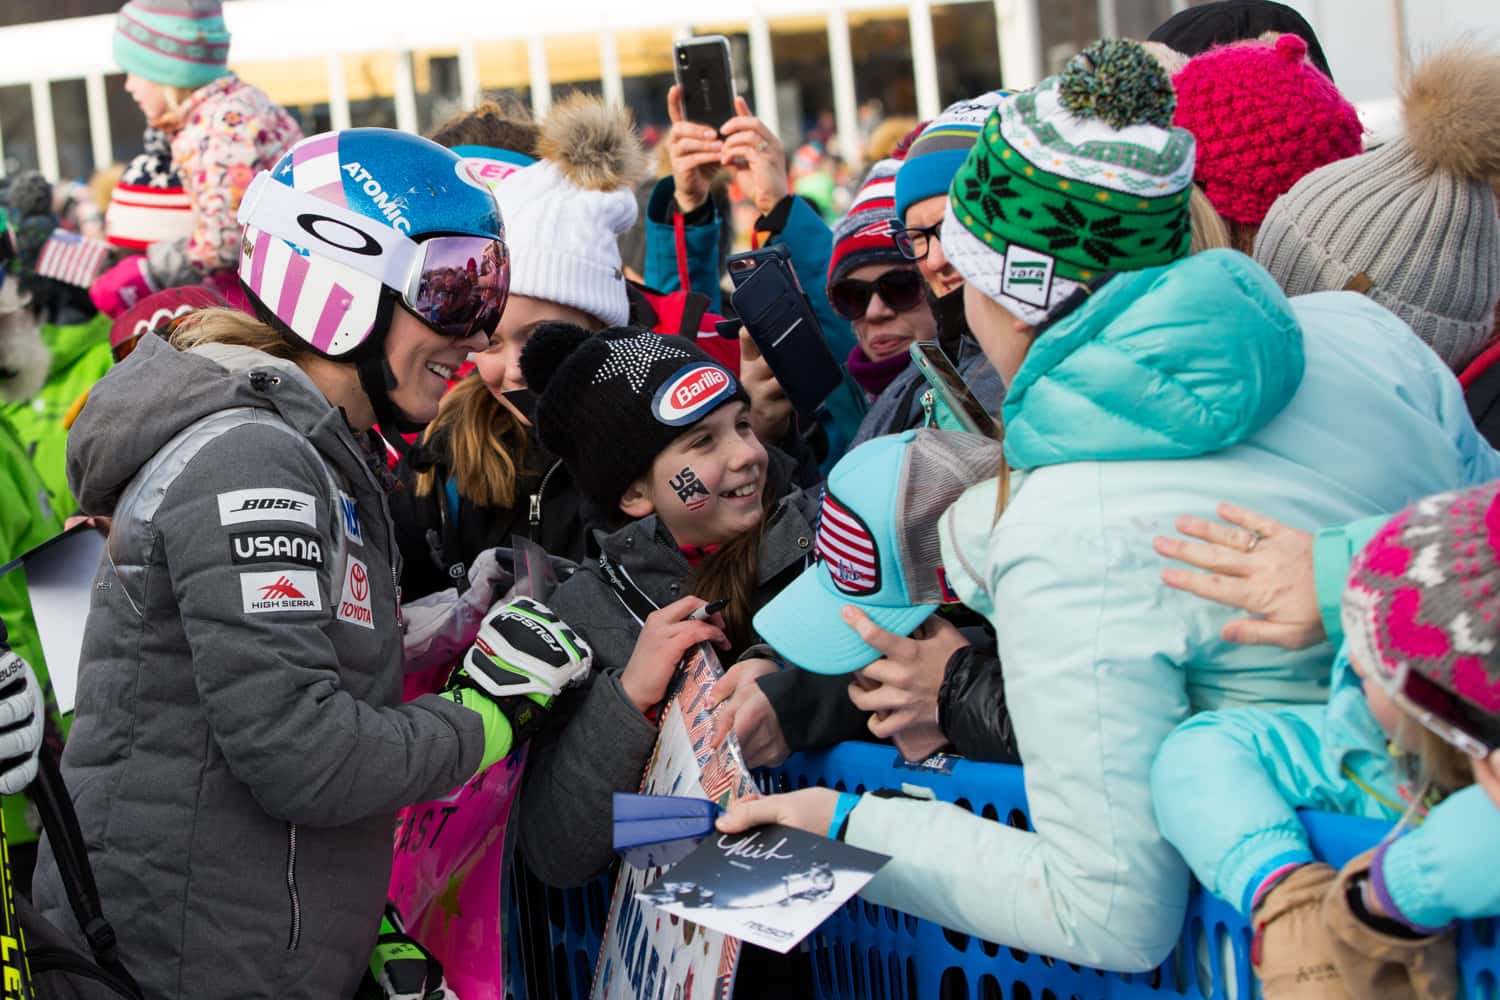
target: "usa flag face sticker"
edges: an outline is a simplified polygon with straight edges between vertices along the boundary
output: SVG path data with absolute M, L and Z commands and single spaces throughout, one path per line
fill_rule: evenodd
M 873 537 L 864 522 L 831 494 L 825 492 L 820 509 L 817 537 L 817 552 L 838 591 L 854 596 L 868 596 L 878 591 L 881 587 L 878 551 Z

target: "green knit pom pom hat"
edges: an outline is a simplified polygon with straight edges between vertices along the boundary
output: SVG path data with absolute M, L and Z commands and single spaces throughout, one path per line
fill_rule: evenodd
M 1137 42 L 1108 40 L 1094 43 L 1070 61 L 1063 73 L 1001 104 L 988 118 L 978 141 L 952 183 L 941 236 L 944 253 L 965 279 L 1029 324 L 1037 325 L 1081 284 L 1108 273 L 1159 266 L 1187 255 L 1190 242 L 1189 194 L 1194 172 L 1194 139 L 1188 131 L 1170 126 L 1176 99 L 1166 72 Z
M 117 15 L 113 46 L 115 61 L 125 71 L 156 83 L 195 90 L 226 75 L 230 36 L 223 20 L 220 0 L 130 0 Z

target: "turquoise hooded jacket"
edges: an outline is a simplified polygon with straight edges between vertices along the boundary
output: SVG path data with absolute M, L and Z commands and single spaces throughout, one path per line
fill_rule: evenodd
M 848 842 L 894 856 L 864 891 L 868 898 L 1004 944 L 1104 969 L 1141 972 L 1159 964 L 1177 939 L 1185 909 L 1189 873 L 1154 823 L 1149 776 L 1156 749 L 1194 711 L 1254 704 L 1312 704 L 1327 699 L 1332 651 L 1326 644 L 1299 652 L 1225 644 L 1219 631 L 1236 612 L 1164 586 L 1152 537 L 1171 533 L 1178 514 L 1210 515 L 1225 497 L 1307 530 L 1393 510 L 1446 486 L 1500 474 L 1500 459 L 1475 433 L 1455 377 L 1392 313 L 1354 293 L 1324 293 L 1288 301 L 1258 264 L 1233 251 L 1211 251 L 1156 269 L 1117 276 L 1075 312 L 1038 335 L 1008 391 L 1004 412 L 1014 495 L 1000 522 L 995 521 L 996 480 L 972 488 L 943 517 L 940 527 L 945 568 L 962 602 L 987 616 L 996 630 L 1034 831 L 1017 830 L 948 805 L 864 796 L 849 816 Z

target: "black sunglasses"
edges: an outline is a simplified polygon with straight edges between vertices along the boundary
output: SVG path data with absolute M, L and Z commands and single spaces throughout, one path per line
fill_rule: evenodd
M 892 220 L 891 225 L 891 234 L 898 249 L 905 259 L 914 262 L 924 259 L 928 254 L 931 242 L 940 240 L 941 221 L 926 227 L 905 227 L 898 221 Z
M 873 295 L 878 293 L 882 301 L 896 313 L 909 311 L 924 302 L 923 280 L 915 270 L 902 267 L 888 271 L 873 281 L 844 278 L 829 287 L 830 304 L 841 317 L 852 322 L 863 319 Z

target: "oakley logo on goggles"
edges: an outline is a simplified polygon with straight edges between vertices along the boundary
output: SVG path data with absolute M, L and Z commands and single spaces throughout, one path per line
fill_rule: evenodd
M 433 236 L 419 242 L 377 221 L 278 182 L 267 172 L 256 176 L 243 197 L 236 221 L 264 231 L 297 248 L 315 246 L 319 256 L 328 257 L 399 292 L 406 307 L 440 334 L 453 337 L 493 333 L 506 303 L 510 281 L 509 254 L 503 241 L 485 237 L 455 235 Z

